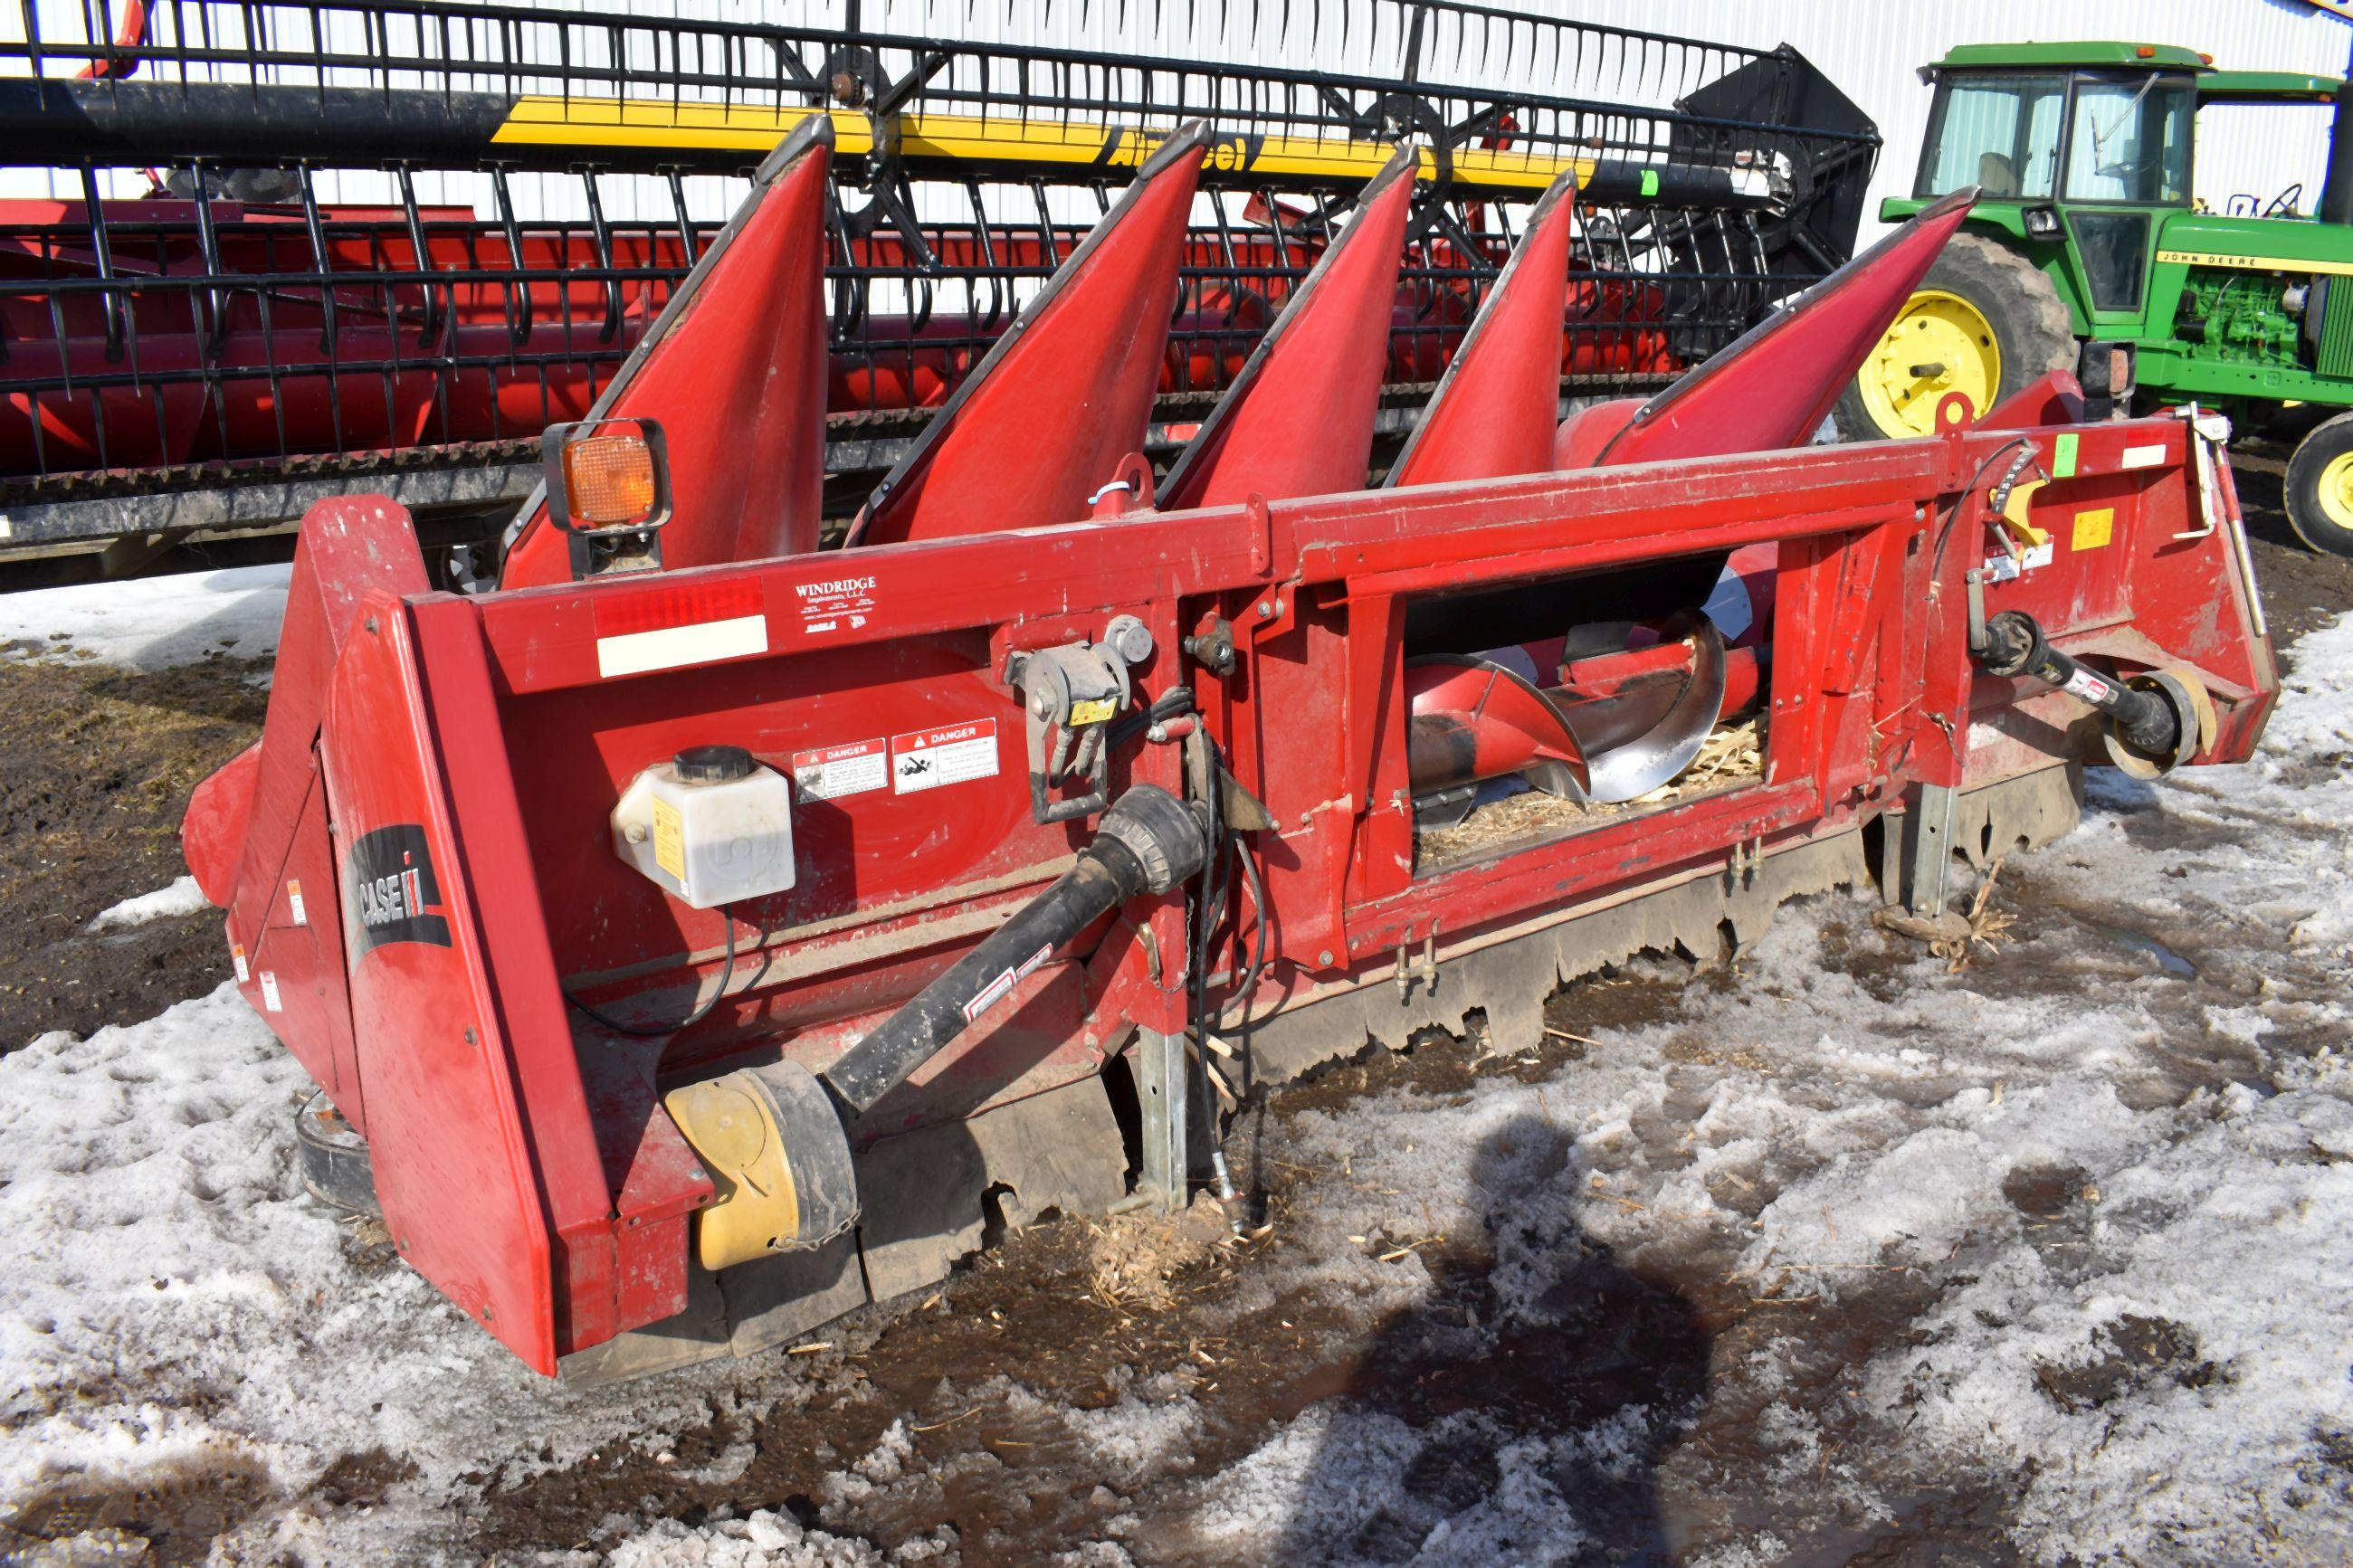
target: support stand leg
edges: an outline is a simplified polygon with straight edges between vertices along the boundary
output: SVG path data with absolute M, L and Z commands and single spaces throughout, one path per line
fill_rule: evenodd
M 1137 1197 L 1163 1213 L 1182 1211 L 1189 1199 L 1189 1170 L 1187 1110 L 1190 1101 L 1187 1042 L 1182 1034 L 1169 1035 L 1149 1028 L 1139 1028 L 1134 1047 L 1135 1077 L 1142 1113 L 1143 1139 L 1142 1172 Z
M 1907 814 L 1908 859 L 1905 903 L 1913 915 L 1932 920 L 1947 911 L 1949 894 L 1953 821 L 1957 791 L 1945 786 L 1924 784 L 1915 807 Z

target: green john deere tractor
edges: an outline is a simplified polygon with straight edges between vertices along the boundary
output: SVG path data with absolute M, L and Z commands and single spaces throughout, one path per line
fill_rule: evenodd
M 2108 344 L 2123 344 L 2127 364 L 2116 391 L 2221 408 L 2241 419 L 2269 420 L 2287 403 L 2353 409 L 2353 124 L 2346 85 L 2334 77 L 2221 71 L 2191 49 L 2142 44 L 2081 42 L 1957 47 L 1924 74 L 1936 91 L 1913 197 L 1883 203 L 1882 218 L 1900 222 L 1942 194 L 1975 184 L 1984 195 L 1838 405 L 1837 423 L 1843 437 L 1873 439 L 1929 434 L 1945 395 L 1959 391 L 1979 413 L 2054 369 L 2075 369 L 2085 345 L 2097 342 L 2100 369 L 2113 369 Z M 2306 105 L 2337 104 L 2326 187 L 2307 216 L 2301 184 L 2269 197 L 2233 199 L 2229 215 L 2195 210 L 2190 191 L 2194 119 L 2215 104 Z M 2316 549 L 2353 555 L 2353 412 L 2315 425 L 2294 449 L 2285 482 L 2288 516 L 2299 535 Z

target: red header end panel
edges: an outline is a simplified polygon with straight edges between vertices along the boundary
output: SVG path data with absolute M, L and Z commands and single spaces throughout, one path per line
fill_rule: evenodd
M 611 1211 L 509 789 L 504 811 L 480 774 L 503 774 L 503 755 L 472 606 L 448 597 L 402 602 L 372 596 L 332 677 L 324 757 L 360 1069 L 368 1086 L 374 1170 L 387 1224 L 405 1258 L 530 1365 L 553 1376 L 559 1351 L 609 1337 L 596 1321 L 557 1322 L 560 1275 L 567 1317 L 610 1320 L 609 1235 L 597 1236 Z M 424 626 L 434 624 L 431 650 L 420 650 Z
M 2249 756 L 2276 694 L 2276 671 L 2268 639 L 2258 631 L 2238 504 L 2227 460 L 2211 449 L 2203 465 L 2188 419 L 2160 417 L 2021 434 L 2039 475 L 2056 477 L 2021 487 L 2026 521 L 2043 542 L 2024 554 L 2024 568 L 1987 585 L 1988 613 L 2016 609 L 2033 615 L 2055 645 L 2073 654 L 2095 656 L 2126 674 L 2184 665 L 2196 674 L 2214 702 L 2217 728 L 2199 762 L 2233 762 Z M 1972 700 L 1977 710 L 2013 706 L 2055 723 L 2082 721 L 2084 710 L 2068 700 L 1980 676 Z M 1956 563 L 2000 568 L 1998 556 Z M 2014 461 L 2016 450 L 2005 447 L 1999 460 Z
M 300 534 L 263 738 L 196 789 L 182 827 L 185 854 L 207 898 L 227 910 L 227 932 L 239 988 L 354 1128 L 366 1134 L 365 1102 L 353 1050 L 343 963 L 333 915 L 336 880 L 328 847 L 317 751 L 332 672 L 365 594 L 423 592 L 427 579 L 406 511 L 382 497 L 360 496 L 323 500 L 306 513 Z

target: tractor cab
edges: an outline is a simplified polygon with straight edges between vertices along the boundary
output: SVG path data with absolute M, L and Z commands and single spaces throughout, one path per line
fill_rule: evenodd
M 1928 72 L 1936 90 L 1914 193 L 1918 204 L 1974 184 L 1984 192 L 1978 212 L 2028 241 L 2065 248 L 2070 271 L 2081 279 L 2093 323 L 2137 317 L 2143 304 L 2155 233 L 2166 216 L 2191 206 L 2192 125 L 2204 59 L 2189 50 L 2145 45 L 2079 44 L 2014 47 L 1963 47 Z

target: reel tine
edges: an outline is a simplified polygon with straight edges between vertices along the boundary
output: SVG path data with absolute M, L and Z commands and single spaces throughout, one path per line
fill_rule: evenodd
M 1549 187 L 1530 216 L 1527 226 L 1443 375 L 1386 482 L 1388 488 L 1545 472 L 1551 468 L 1561 376 L 1575 175 L 1565 172 Z
M 1144 164 L 1136 178 L 956 391 L 876 489 L 849 530 L 845 546 L 893 543 L 1068 522 L 1087 515 L 1090 497 L 1144 441 L 1161 375 L 1185 236 L 1209 128 L 1197 120 L 1173 132 Z
M 827 206 L 833 138 L 830 118 L 817 114 L 805 120 L 764 162 L 744 203 L 708 247 L 591 408 L 588 419 L 638 417 L 659 420 L 670 452 L 673 510 L 660 536 L 663 567 L 676 569 L 806 552 L 818 547 L 821 518 L 828 357 L 824 272 L 828 251 Z M 528 500 L 508 539 L 499 585 L 509 588 L 573 581 L 569 540 L 547 518 L 543 491 Z
M 1596 467 L 1778 449 L 1808 443 L 1979 195 L 1970 186 L 1946 196 L 1647 403 L 1591 459 Z
M 1366 480 L 1382 382 L 1388 363 L 1407 218 L 1411 207 L 1419 153 L 1403 147 L 1363 192 L 1356 216 L 1324 253 L 1174 465 L 1155 503 L 1162 510 L 1236 502 L 1253 493 L 1276 500 L 1359 489 Z

